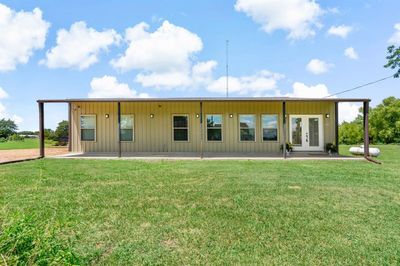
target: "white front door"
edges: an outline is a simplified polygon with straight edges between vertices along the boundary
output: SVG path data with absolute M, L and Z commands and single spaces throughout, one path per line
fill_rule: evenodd
M 323 142 L 324 144 L 323 135 L 323 115 L 289 115 L 290 122 L 289 137 L 295 151 L 324 151 Z

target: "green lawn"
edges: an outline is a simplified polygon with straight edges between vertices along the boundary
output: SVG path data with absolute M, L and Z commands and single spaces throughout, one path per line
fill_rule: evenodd
M 56 260 L 56 264 L 66 263 L 111 265 L 154 264 L 342 264 L 350 265 L 400 264 L 400 145 L 379 146 L 383 153 L 379 159 L 384 163 L 379 165 L 361 161 L 301 161 L 295 160 L 281 161 L 173 161 L 87 160 L 47 159 L 0 166 L 0 223 L 3 229 L 0 239 L 0 251 L 10 266 L 18 259 L 31 262 Z
M 24 139 L 24 141 L 14 141 L 0 142 L 0 150 L 4 150 L 21 149 L 29 149 L 38 148 L 39 146 L 39 140 L 37 139 Z M 46 141 L 45 146 L 47 147 L 54 146 L 54 141 Z

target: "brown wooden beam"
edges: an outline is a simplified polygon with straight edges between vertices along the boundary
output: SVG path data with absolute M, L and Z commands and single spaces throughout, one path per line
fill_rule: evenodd
M 203 147 L 204 139 L 203 118 L 203 103 L 204 102 L 200 101 L 200 119 L 200 156 L 202 160 L 203 158 Z
M 69 103 L 68 104 L 68 152 L 71 152 L 72 151 L 71 134 L 72 131 L 71 126 L 72 122 L 71 124 L 71 116 L 72 118 L 71 112 L 72 110 L 71 105 L 73 104 Z
M 368 101 L 364 101 L 363 104 L 363 115 L 364 133 L 364 156 L 365 158 L 369 157 L 369 103 Z
M 337 152 L 339 155 L 339 122 L 338 115 L 339 117 L 338 110 L 338 102 L 335 102 L 335 115 L 334 113 L 335 117 L 335 144 L 336 146 Z
M 45 152 L 44 135 L 44 104 L 43 102 L 39 102 L 38 104 L 39 114 L 39 157 L 42 158 L 45 156 Z
M 119 101 L 117 105 L 118 113 L 117 111 L 118 115 L 118 157 L 121 157 L 122 152 L 121 151 L 121 104 Z
M 287 157 L 286 146 L 286 103 L 284 100 L 282 103 L 282 110 L 283 128 L 282 136 L 283 142 L 283 158 L 287 159 L 285 158 Z

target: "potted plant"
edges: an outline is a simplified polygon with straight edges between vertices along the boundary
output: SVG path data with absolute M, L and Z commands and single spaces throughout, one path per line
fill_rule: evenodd
M 326 152 L 327 150 L 328 154 L 337 153 L 338 149 L 337 151 L 337 146 L 335 144 L 331 143 L 327 143 L 326 146 Z
M 287 142 L 286 145 L 286 152 L 289 153 L 293 151 L 293 145 L 291 143 Z M 280 150 L 283 151 L 283 144 L 280 145 Z

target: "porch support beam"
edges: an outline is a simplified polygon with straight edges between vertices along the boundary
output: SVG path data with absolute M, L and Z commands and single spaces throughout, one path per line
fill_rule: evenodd
M 200 115 L 199 113 L 200 117 L 199 116 L 200 120 L 200 156 L 202 160 L 203 158 L 203 145 L 204 139 L 203 141 L 204 136 L 203 131 L 204 133 L 203 126 L 203 103 L 204 102 L 200 101 Z
M 45 156 L 45 152 L 44 133 L 44 104 L 43 102 L 39 102 L 38 104 L 39 114 L 39 157 L 42 158 Z
M 338 128 L 339 130 L 338 109 L 338 102 L 335 102 L 335 112 L 334 110 L 335 114 L 334 113 L 335 117 L 335 143 L 338 155 L 339 153 L 339 135 Z
M 117 104 L 117 112 L 118 128 L 118 157 L 121 157 L 122 152 L 121 151 L 121 104 L 119 101 Z
M 364 157 L 367 158 L 369 157 L 369 103 L 368 101 L 364 101 L 363 104 L 363 115 L 364 133 Z
M 282 112 L 283 130 L 282 134 L 283 150 L 283 157 L 285 160 L 287 156 L 286 147 L 286 103 L 284 100 L 282 103 Z
M 71 134 L 72 131 L 71 126 L 72 122 L 71 124 L 71 109 L 72 111 L 71 105 L 73 104 L 69 103 L 68 104 L 68 152 L 71 152 L 72 151 Z

